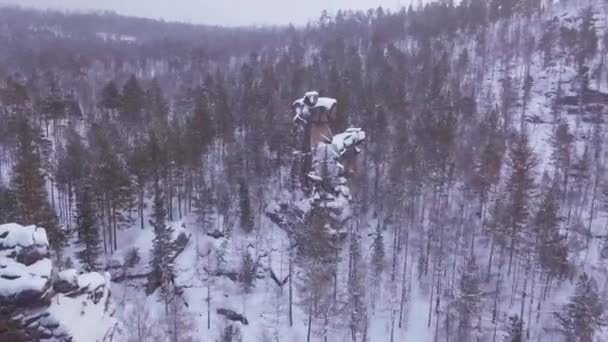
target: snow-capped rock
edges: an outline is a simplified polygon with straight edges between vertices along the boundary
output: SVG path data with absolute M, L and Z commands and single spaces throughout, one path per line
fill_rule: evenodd
M 40 307 L 50 298 L 51 276 L 53 267 L 50 257 L 48 238 L 45 229 L 33 226 L 24 226 L 14 223 L 0 225 L 0 314 L 11 315 L 15 310 L 25 307 Z

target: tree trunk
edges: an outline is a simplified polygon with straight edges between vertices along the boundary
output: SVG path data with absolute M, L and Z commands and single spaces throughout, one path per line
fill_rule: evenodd
M 293 253 L 292 251 L 294 247 L 290 246 L 289 261 L 289 311 L 289 326 L 293 328 L 293 311 L 292 307 L 293 301 L 293 287 L 292 283 L 293 275 Z
M 212 278 L 211 269 L 211 253 L 210 251 L 207 257 L 207 269 L 208 267 L 207 274 L 208 278 L 207 281 L 207 300 L 206 298 L 207 304 L 207 329 L 210 330 L 211 328 L 211 282 Z
M 405 247 L 403 267 L 402 280 L 402 287 L 400 303 L 400 307 L 398 327 L 401 329 L 402 327 L 402 323 L 403 315 L 405 300 L 407 292 L 406 284 L 407 272 L 408 255 L 409 239 L 409 231 L 407 231 L 405 239 Z
M 308 317 L 307 336 L 307 342 L 311 342 L 311 331 L 312 319 L 313 303 L 312 294 L 309 299 L 310 299 L 310 303 Z
M 140 227 L 143 231 L 144 227 L 144 188 L 143 184 L 140 184 L 139 188 L 138 201 L 138 206 L 140 222 Z

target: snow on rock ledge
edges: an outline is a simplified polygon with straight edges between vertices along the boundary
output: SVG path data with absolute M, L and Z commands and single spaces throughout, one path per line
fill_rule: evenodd
M 14 223 L 0 225 L 0 314 L 9 314 L 18 307 L 35 307 L 43 305 L 48 299 L 50 292 L 51 284 L 52 264 L 50 257 L 48 238 L 44 229 L 34 226 L 24 226 Z
M 61 342 L 100 341 L 117 331 L 118 323 L 109 309 L 110 287 L 110 277 L 108 273 L 104 275 L 94 272 L 82 274 L 73 269 L 63 270 L 53 278 L 53 266 L 46 231 L 42 228 L 9 223 L 0 225 L 0 324 L 9 322 L 18 332 L 28 340 Z M 0 341 L 11 340 L 10 336 L 5 336 L 0 328 Z
M 62 326 L 70 337 L 70 341 L 79 342 L 110 340 L 109 335 L 114 335 L 118 326 L 118 322 L 113 313 L 108 307 L 110 295 L 110 277 L 108 273 L 102 275 L 96 272 L 77 274 L 76 270 L 71 269 L 60 272 L 58 280 L 77 288 L 65 293 L 58 293 L 53 299 L 47 313 Z

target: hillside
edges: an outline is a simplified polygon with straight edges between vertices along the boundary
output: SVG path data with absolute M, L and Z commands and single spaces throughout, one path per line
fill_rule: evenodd
M 45 227 L 53 253 L 53 279 L 71 272 L 108 272 L 112 279 L 108 304 L 83 309 L 79 323 L 69 326 L 79 302 L 56 293 L 48 310 L 75 341 L 85 340 L 88 324 L 103 321 L 107 331 L 91 331 L 91 339 L 122 341 L 464 341 L 607 341 L 608 241 L 608 193 L 605 128 L 608 111 L 607 29 L 608 7 L 604 0 L 467 0 L 455 6 L 451 0 L 391 13 L 380 8 L 364 12 L 342 11 L 300 28 L 220 28 L 123 17 L 113 14 L 72 14 L 0 8 L 0 83 L 0 222 Z M 314 210 L 314 197 L 321 185 L 311 176 L 306 148 L 307 130 L 298 129 L 292 104 L 311 89 L 338 102 L 330 131 L 335 134 L 354 126 L 363 129 L 355 166 L 336 164 L 337 173 L 355 170 L 347 180 L 340 179 L 340 204 L 349 212 L 339 219 Z M 11 328 L 16 316 L 0 316 L 0 334 Z M 69 340 L 64 334 L 50 339 Z

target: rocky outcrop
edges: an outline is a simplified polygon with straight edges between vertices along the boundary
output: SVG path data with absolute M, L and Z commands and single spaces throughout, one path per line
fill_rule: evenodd
M 294 202 L 292 197 L 287 196 L 269 204 L 266 209 L 266 214 L 269 219 L 289 234 L 295 234 L 312 210 L 319 209 L 328 213 L 334 224 L 328 224 L 328 232 L 335 236 L 345 235 L 345 222 L 352 216 L 351 203 L 352 197 L 347 181 L 355 172 L 355 163 L 356 157 L 360 152 L 359 146 L 366 141 L 366 134 L 361 128 L 348 128 L 344 132 L 334 135 L 329 132 L 321 139 L 317 137 L 311 137 L 311 143 L 309 147 L 310 156 L 311 164 L 307 177 L 313 184 L 312 192 L 305 198 Z M 337 100 L 329 98 L 318 98 L 317 92 L 309 92 L 301 99 L 295 101 L 293 107 L 295 111 L 294 123 L 304 127 L 303 132 L 312 135 L 311 127 L 319 123 L 317 109 L 321 107 L 322 111 L 334 110 L 337 105 Z M 331 115 L 321 121 L 325 124 L 331 123 Z
M 50 297 L 52 267 L 48 239 L 44 229 L 33 226 L 22 226 L 14 223 L 0 225 L 0 316 L 11 316 L 20 308 L 36 308 L 46 306 Z
M 74 269 L 63 270 L 53 278 L 53 266 L 46 232 L 43 228 L 32 226 L 24 226 L 14 223 L 0 225 L 0 341 L 48 341 L 67 342 L 75 340 L 71 331 L 81 323 L 74 321 L 74 317 L 87 321 L 95 321 L 104 316 L 105 306 L 102 300 L 109 297 L 109 289 L 110 279 L 109 274 L 103 275 L 95 272 L 81 273 Z M 87 310 L 95 317 L 86 317 Z

